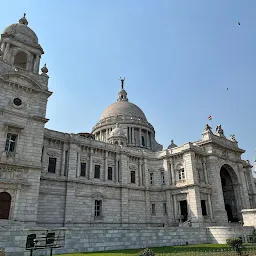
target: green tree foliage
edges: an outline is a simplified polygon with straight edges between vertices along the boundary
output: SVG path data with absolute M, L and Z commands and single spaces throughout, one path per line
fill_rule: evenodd
M 148 249 L 145 249 L 138 254 L 138 256 L 155 256 L 155 254 L 152 250 L 147 248 Z
M 234 251 L 236 251 L 238 255 L 242 255 L 241 251 L 242 247 L 242 244 L 243 242 L 241 238 L 230 238 L 232 239 L 227 239 L 226 241 L 228 245 L 232 247 Z

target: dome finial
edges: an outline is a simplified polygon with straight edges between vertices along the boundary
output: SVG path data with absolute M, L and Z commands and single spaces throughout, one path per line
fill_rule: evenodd
M 123 78 L 120 77 L 121 84 L 121 88 L 124 89 L 124 85 L 125 77 Z
M 47 75 L 48 71 L 48 69 L 46 65 L 46 63 L 43 68 L 41 70 L 44 75 Z
M 27 26 L 28 24 L 28 22 L 26 18 L 26 13 L 24 13 L 24 15 L 19 21 L 19 23 Z

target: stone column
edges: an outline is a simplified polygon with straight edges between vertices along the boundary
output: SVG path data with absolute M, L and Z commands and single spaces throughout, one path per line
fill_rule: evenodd
M 132 143 L 133 145 L 135 140 L 134 133 L 134 127 L 131 127 L 131 133 L 132 131 L 131 137 Z
M 191 216 L 191 219 L 193 227 L 199 227 L 199 224 L 202 220 L 201 200 L 200 195 L 200 191 L 199 187 L 195 187 L 189 190 L 189 204 Z
M 178 211 L 177 206 L 177 199 L 175 194 L 171 197 L 173 197 L 173 212 L 174 220 L 177 220 L 178 215 L 177 217 L 178 214 L 177 209 Z
M 149 179 L 148 164 L 147 159 L 144 158 L 144 163 L 143 167 L 145 168 L 143 168 L 144 174 L 144 184 L 147 189 L 149 186 Z
M 150 148 L 149 135 L 149 131 L 146 131 L 147 136 L 146 140 L 147 144 L 147 148 Z
M 77 153 L 77 173 L 76 177 L 79 177 L 81 172 L 81 169 L 80 171 L 81 167 L 81 158 L 80 153 Z
M 88 179 L 92 179 L 93 177 L 93 173 L 92 166 L 93 168 L 92 158 L 93 150 L 94 149 L 90 148 L 89 159 L 89 164 L 88 175 Z
M 249 200 L 248 191 L 246 184 L 245 175 L 242 165 L 241 164 L 240 168 L 238 167 L 239 174 L 240 178 L 241 188 L 241 192 L 243 205 L 243 209 L 250 209 L 250 204 Z
M 175 175 L 174 164 L 173 159 L 170 159 L 170 165 L 171 169 L 170 167 L 171 171 L 171 177 L 172 183 L 170 184 L 175 185 L 176 183 L 176 179 Z
M 64 176 L 65 174 L 65 169 L 66 155 L 65 149 L 64 145 L 66 144 L 63 144 L 62 151 L 62 158 L 60 159 L 62 159 L 61 163 L 61 167 L 60 176 Z
M 6 45 L 4 53 L 3 60 L 6 61 L 7 55 L 9 51 L 10 44 L 9 41 Z
M 68 226 L 66 227 L 72 226 L 75 217 L 74 213 L 75 193 L 75 183 L 71 182 L 72 181 L 67 181 L 66 188 L 65 206 L 64 213 L 64 226 Z
M 225 209 L 225 205 L 223 195 L 221 180 L 220 175 L 220 167 L 216 164 L 218 161 L 218 157 L 214 156 L 208 156 L 207 159 L 206 164 L 208 177 L 208 181 L 212 191 L 211 197 L 213 213 L 214 218 L 217 222 L 216 226 L 217 225 L 226 225 L 228 222 L 227 214 Z
M 77 154 L 78 148 L 76 144 L 70 144 L 70 150 L 69 159 L 68 159 L 69 161 L 68 166 L 69 164 L 68 176 L 67 174 L 68 178 L 74 178 L 78 175 L 76 175 L 77 171 Z
M 209 183 L 208 180 L 208 176 L 206 166 L 206 161 L 205 156 L 203 162 L 203 167 L 205 179 L 205 183 L 208 184 Z
M 115 182 L 118 183 L 119 181 L 119 168 L 118 164 L 119 158 L 116 152 L 115 166 Z
M 142 164 L 140 159 L 139 162 L 139 186 L 142 186 L 143 185 L 142 176 Z
M 104 174 L 105 178 L 105 181 L 109 180 L 108 179 L 108 151 L 105 151 L 104 165 L 105 169 L 105 176 Z
M 121 191 L 121 218 L 122 226 L 124 227 L 128 226 L 129 222 L 129 191 L 126 187 L 122 186 Z M 127 183 L 127 175 L 128 175 L 127 171 L 128 163 L 127 165 L 128 160 L 127 156 L 125 154 L 121 153 L 120 158 L 120 181 L 121 185 L 126 185 Z
M 150 140 L 151 148 L 153 148 L 153 142 L 154 136 L 152 132 L 150 132 Z
M 38 55 L 36 55 L 36 58 L 34 64 L 33 71 L 34 73 L 38 73 L 39 69 L 39 65 L 40 61 L 39 62 L 40 56 Z
M 167 189 L 166 192 L 166 203 L 168 219 L 168 224 L 170 224 L 174 219 L 173 206 L 172 208 L 171 199 L 170 190 Z
M 142 146 L 142 139 L 141 136 L 142 138 L 141 132 L 141 128 L 139 128 L 139 146 Z
M 212 220 L 213 218 L 213 213 L 212 208 L 211 195 L 209 194 L 207 194 L 208 202 L 210 217 Z
M 14 206 L 13 204 L 12 218 L 10 219 L 15 219 L 19 220 L 20 219 L 19 216 L 20 218 L 19 213 L 20 215 L 19 206 L 19 200 L 20 196 L 21 184 L 18 184 L 17 187 L 15 199 Z
M 102 131 L 100 129 L 99 140 L 102 141 Z
M 170 168 L 169 159 L 164 159 L 164 165 L 165 169 L 164 167 L 165 171 L 164 173 L 165 177 L 165 183 L 168 187 L 171 183 L 171 179 Z
M 150 193 L 147 188 L 145 191 L 145 197 L 146 201 L 145 204 L 146 222 L 148 226 L 150 225 L 151 221 L 151 211 L 150 206 L 151 208 L 150 201 Z

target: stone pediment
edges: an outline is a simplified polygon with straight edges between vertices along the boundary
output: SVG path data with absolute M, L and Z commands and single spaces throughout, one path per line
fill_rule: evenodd
M 0 80 L 1 80 L 5 83 L 6 83 L 10 86 L 29 92 L 41 92 L 46 90 L 39 84 L 39 83 L 23 74 L 12 72 L 11 73 L 7 73 L 0 75 Z

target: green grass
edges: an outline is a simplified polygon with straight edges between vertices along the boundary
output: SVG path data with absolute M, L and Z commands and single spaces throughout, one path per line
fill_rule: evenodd
M 210 251 L 216 249 L 218 249 L 231 248 L 225 244 L 196 244 L 198 245 L 179 246 L 159 247 L 150 248 L 157 254 L 161 253 L 161 254 L 177 252 L 181 252 L 198 251 L 198 250 L 203 251 Z M 137 256 L 139 251 L 143 250 L 141 249 L 133 249 L 131 250 L 127 250 L 109 251 L 101 252 L 83 253 L 63 254 L 58 256 L 82 256 L 86 255 L 95 256 L 112 256 L 110 255 L 119 256 Z

